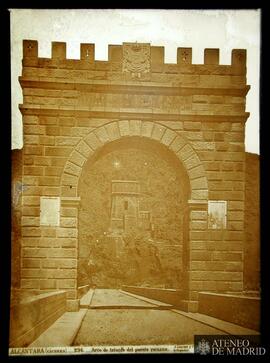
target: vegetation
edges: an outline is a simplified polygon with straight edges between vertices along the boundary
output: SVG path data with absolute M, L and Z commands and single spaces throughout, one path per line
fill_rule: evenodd
M 80 181 L 79 191 L 81 198 L 81 205 L 79 218 L 80 284 L 87 280 L 99 286 L 117 286 L 123 284 L 139 284 L 161 286 L 170 285 L 171 287 L 177 285 L 181 279 L 180 273 L 181 269 L 181 259 L 183 206 L 185 206 L 187 189 L 184 179 L 171 160 L 165 156 L 159 156 L 155 150 L 149 149 L 137 148 L 132 145 L 130 147 L 118 148 L 100 156 L 94 164 L 89 161 L 83 171 Z M 124 237 L 124 249 L 120 255 L 114 252 L 115 240 L 108 236 L 110 222 L 111 194 L 111 180 L 137 180 L 141 186 L 140 210 L 147 210 L 151 212 L 155 230 L 155 238 L 151 241 L 148 232 L 135 230 L 132 235 Z M 159 247 L 163 245 L 168 246 L 177 246 L 173 249 Z M 170 263 L 165 262 L 169 259 Z

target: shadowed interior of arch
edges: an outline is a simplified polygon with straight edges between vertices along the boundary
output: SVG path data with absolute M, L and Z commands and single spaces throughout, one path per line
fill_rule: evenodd
M 169 288 L 181 288 L 183 283 L 185 268 L 185 251 L 187 247 L 184 218 L 187 202 L 190 197 L 190 184 L 187 172 L 177 156 L 163 144 L 146 138 L 133 136 L 125 137 L 106 144 L 89 157 L 84 166 L 79 180 L 78 193 L 81 198 L 81 206 L 79 214 L 79 285 L 90 284 L 100 287 L 114 287 L 118 288 L 125 284 L 143 286 Z

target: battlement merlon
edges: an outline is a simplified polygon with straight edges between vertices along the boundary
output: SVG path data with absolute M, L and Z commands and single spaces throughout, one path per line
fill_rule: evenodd
M 213 48 L 204 49 L 204 64 L 192 64 L 192 48 L 182 47 L 177 48 L 177 63 L 164 63 L 164 46 L 153 46 L 149 43 L 124 43 L 121 45 L 108 45 L 108 61 L 101 61 L 95 60 L 95 44 L 80 44 L 80 59 L 66 59 L 66 42 L 52 42 L 51 58 L 38 58 L 38 41 L 34 40 L 23 40 L 23 65 L 33 67 L 50 67 L 72 69 L 95 69 L 95 65 L 102 65 L 105 70 L 111 70 L 110 64 L 114 66 L 114 70 L 126 72 L 126 71 L 135 72 L 147 72 L 190 73 L 240 75 L 246 75 L 246 49 L 233 49 L 231 55 L 231 65 L 223 65 L 219 64 L 219 49 Z M 142 59 L 141 66 L 137 60 L 138 58 Z M 130 60 L 135 63 L 130 67 Z

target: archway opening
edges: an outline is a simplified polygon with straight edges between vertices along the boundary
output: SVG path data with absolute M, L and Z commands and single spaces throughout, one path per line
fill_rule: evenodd
M 125 285 L 166 288 L 182 288 L 185 272 L 185 265 L 186 233 L 185 213 L 188 200 L 190 196 L 190 183 L 186 171 L 175 154 L 165 146 L 156 141 L 134 136 L 122 138 L 105 145 L 88 159 L 83 168 L 78 187 L 78 192 L 81 199 L 81 205 L 79 213 L 79 242 L 78 285 L 90 284 L 97 287 L 108 288 L 118 288 Z

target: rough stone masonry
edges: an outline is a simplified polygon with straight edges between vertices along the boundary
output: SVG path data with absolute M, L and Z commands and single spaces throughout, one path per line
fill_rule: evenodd
M 249 88 L 246 82 L 246 51 L 242 49 L 233 49 L 231 65 L 219 65 L 219 49 L 204 49 L 204 64 L 192 64 L 192 48 L 177 48 L 177 64 L 164 64 L 164 47 L 138 43 L 124 43 L 120 45 L 109 45 L 109 61 L 96 61 L 94 55 L 95 49 L 94 44 L 81 44 L 81 60 L 66 59 L 66 43 L 52 42 L 52 58 L 38 58 L 38 42 L 34 40 L 23 40 L 23 66 L 22 75 L 19 79 L 23 92 L 23 103 L 19 106 L 23 117 L 24 146 L 21 155 L 22 165 L 21 174 L 12 179 L 14 186 L 19 180 L 24 187 L 21 192 L 21 198 L 16 206 L 20 210 L 19 227 L 21 232 L 13 243 L 20 244 L 20 289 L 45 291 L 66 290 L 68 298 L 68 310 L 78 309 L 79 287 L 77 283 L 78 247 L 78 210 L 81 205 L 77 187 L 85 162 L 107 144 L 121 139 L 136 138 L 155 143 L 167 149 L 176 156 L 185 171 L 188 182 L 188 198 L 185 211 L 186 229 L 184 239 L 184 257 L 185 274 L 183 304 L 188 311 L 197 311 L 198 292 L 202 291 L 239 293 L 243 291 L 243 264 L 245 208 L 245 151 L 244 147 L 245 123 L 249 115 L 245 110 L 245 98 Z M 212 201 L 226 201 L 226 226 L 221 229 L 210 229 L 208 222 L 208 204 Z M 41 199 L 46 207 L 41 207 Z

